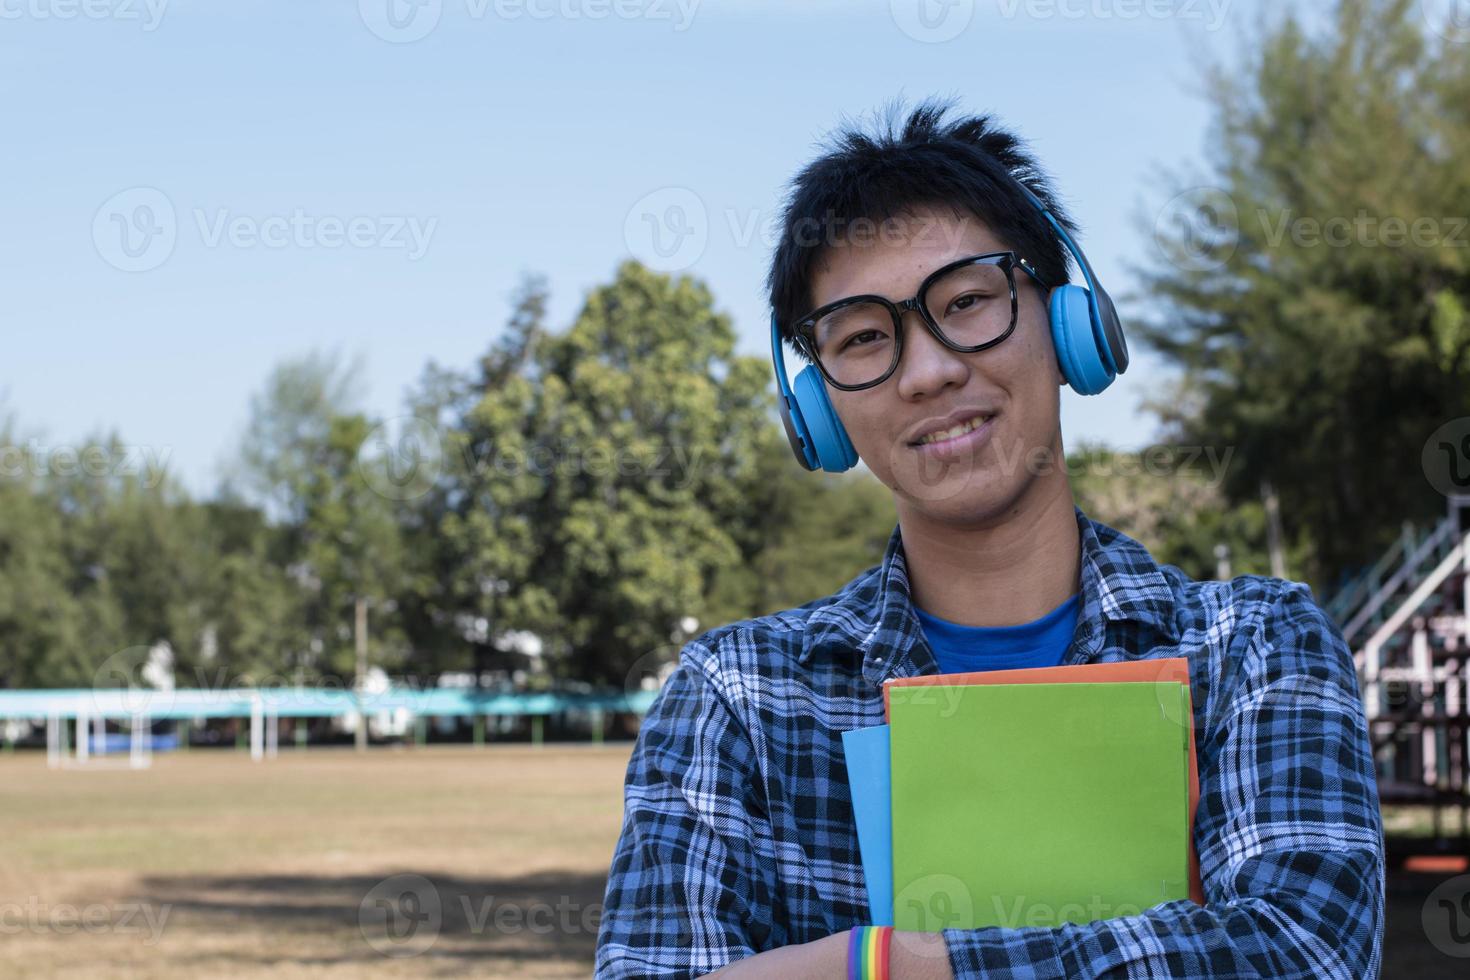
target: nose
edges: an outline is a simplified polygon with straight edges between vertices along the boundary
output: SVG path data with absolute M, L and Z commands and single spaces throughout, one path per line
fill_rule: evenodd
M 963 386 L 970 370 L 961 355 L 945 346 L 930 331 L 917 309 L 908 309 L 902 314 L 905 318 L 902 356 L 895 372 L 901 397 L 910 400 L 926 398 L 951 386 Z

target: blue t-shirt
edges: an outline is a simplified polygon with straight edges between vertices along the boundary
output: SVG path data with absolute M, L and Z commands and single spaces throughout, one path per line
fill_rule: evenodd
M 1072 640 L 1080 608 L 1080 591 L 1039 619 L 1019 625 L 992 627 L 976 627 L 958 624 L 936 617 L 915 606 L 915 611 L 938 664 L 940 673 L 950 673 L 1055 666 L 1059 665 Z

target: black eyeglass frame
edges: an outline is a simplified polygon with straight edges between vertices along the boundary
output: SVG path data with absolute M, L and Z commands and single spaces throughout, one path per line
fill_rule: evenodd
M 840 390 L 857 391 L 877 386 L 891 377 L 900 362 L 903 348 L 903 313 L 916 309 L 930 334 L 956 353 L 975 353 L 998 345 L 1012 334 L 1018 321 L 1018 294 L 1014 273 L 1017 267 L 1032 277 L 1043 290 L 1050 289 L 1028 261 L 1011 250 L 969 256 L 947 264 L 926 276 L 913 297 L 896 303 L 881 295 L 863 294 L 846 297 L 821 306 L 798 320 L 793 329 L 793 336 L 797 344 L 829 383 Z M 999 265 L 1005 273 L 1010 295 L 1011 313 L 1009 326 L 1000 336 L 976 346 L 957 345 L 948 339 L 930 313 L 925 302 L 927 291 L 934 282 L 958 268 L 979 264 Z M 816 352 L 815 324 L 822 318 L 844 307 L 864 302 L 877 303 L 887 308 L 894 324 L 894 355 L 886 371 L 875 380 L 855 385 L 840 383 L 832 377 Z

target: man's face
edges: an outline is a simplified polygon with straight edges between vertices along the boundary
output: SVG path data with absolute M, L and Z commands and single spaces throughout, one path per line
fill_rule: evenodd
M 827 387 L 828 394 L 860 457 L 880 481 L 893 490 L 900 513 L 916 511 L 943 523 L 968 523 L 1004 513 L 1047 468 L 1060 475 L 1059 387 L 1065 382 L 1052 344 L 1044 294 L 1031 277 L 1017 269 L 1018 319 L 1013 333 L 998 345 L 976 353 L 958 353 L 944 346 L 927 330 L 917 310 L 905 313 L 902 357 L 893 374 L 880 385 L 856 392 Z M 979 219 L 964 212 L 958 218 L 948 209 L 922 209 L 894 218 L 883 227 L 900 230 L 826 248 L 816 265 L 812 288 L 813 308 L 857 293 L 879 294 L 896 302 L 915 295 L 926 275 L 958 258 L 1010 249 Z M 913 445 L 916 435 L 942 425 L 949 414 L 967 409 L 994 415 L 987 428 L 950 447 Z M 1045 449 L 1056 454 L 1046 463 Z

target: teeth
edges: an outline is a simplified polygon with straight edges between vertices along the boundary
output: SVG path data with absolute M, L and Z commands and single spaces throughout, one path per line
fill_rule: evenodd
M 919 444 L 927 444 L 957 437 L 977 428 L 986 422 L 991 416 L 977 416 L 969 421 L 949 429 L 927 435 L 919 440 Z

